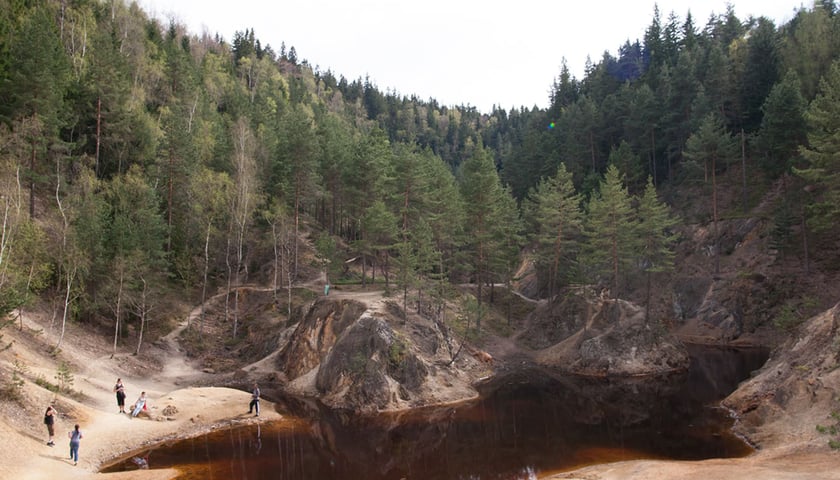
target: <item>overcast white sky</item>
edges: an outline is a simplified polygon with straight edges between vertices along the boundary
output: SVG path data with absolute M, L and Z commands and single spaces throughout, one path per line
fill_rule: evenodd
M 729 2 L 742 21 L 750 15 L 770 17 L 779 25 L 791 19 L 802 0 L 580 0 L 416 0 L 412 1 L 392 0 L 139 0 L 139 4 L 151 15 L 165 20 L 173 17 L 196 34 L 207 31 L 231 41 L 234 32 L 254 28 L 256 37 L 279 53 L 281 42 L 295 47 L 298 58 L 349 80 L 368 77 L 382 91 L 388 90 L 425 99 L 434 98 L 443 105 L 471 105 L 486 113 L 495 105 L 508 109 L 522 106 L 547 108 L 550 85 L 559 73 L 564 56 L 572 73 L 581 80 L 587 56 L 597 63 L 605 50 L 615 54 L 623 41 L 641 39 L 653 18 L 654 4 L 658 4 L 663 24 L 672 10 L 683 23 L 689 9 L 698 28 L 705 26 L 711 14 L 723 14 Z M 812 0 L 804 0 L 810 9 Z

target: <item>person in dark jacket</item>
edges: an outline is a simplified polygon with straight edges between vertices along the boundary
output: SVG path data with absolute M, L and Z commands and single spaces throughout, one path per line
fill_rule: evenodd
M 47 444 L 49 446 L 54 446 L 54 436 L 55 432 L 54 428 L 55 424 L 55 419 L 58 415 L 57 410 L 51 405 L 47 407 L 44 416 L 44 423 L 47 427 L 49 438 Z
M 119 413 L 126 413 L 125 408 L 125 402 L 126 394 L 124 386 L 120 378 L 118 378 L 114 387 L 114 391 L 116 394 L 117 403 L 119 408 Z
M 257 383 L 254 383 L 252 393 L 251 401 L 249 405 L 249 414 L 255 410 L 255 416 L 259 417 L 260 411 L 260 391 Z

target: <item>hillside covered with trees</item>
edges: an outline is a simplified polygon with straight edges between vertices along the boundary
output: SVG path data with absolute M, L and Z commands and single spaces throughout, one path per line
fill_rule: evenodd
M 0 314 L 47 304 L 62 327 L 72 321 L 113 333 L 115 346 L 130 337 L 139 351 L 147 321 L 168 319 L 173 298 L 199 305 L 213 291 L 254 283 L 287 289 L 308 269 L 325 269 L 331 282 L 383 283 L 401 292 L 420 291 L 433 303 L 446 301 L 454 284 L 475 283 L 478 303 L 468 308 L 478 330 L 493 285 L 516 283 L 524 257 L 532 262 L 537 276 L 528 294 L 546 299 L 572 284 L 596 284 L 616 298 L 633 296 L 640 305 L 650 302 L 651 285 L 679 265 L 677 232 L 692 224 L 709 225 L 708 260 L 715 274 L 728 251 L 721 243 L 720 220 L 744 216 L 760 202 L 772 197 L 766 234 L 775 259 L 796 259 L 798 275 L 817 268 L 836 274 L 837 228 L 840 206 L 840 10 L 832 0 L 817 1 L 781 26 L 765 18 L 738 19 L 732 9 L 705 20 L 655 10 L 644 37 L 588 63 L 583 79 L 574 78 L 562 58 L 543 59 L 561 65 L 545 109 L 479 111 L 380 91 L 372 79 L 351 79 L 314 68 L 291 47 L 266 45 L 247 25 L 230 39 L 196 34 L 175 23 L 164 24 L 122 0 L 0 0 Z M 239 335 L 235 302 L 230 337 Z

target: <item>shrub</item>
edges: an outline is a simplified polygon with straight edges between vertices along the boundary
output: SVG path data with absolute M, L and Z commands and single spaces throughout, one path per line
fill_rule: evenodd
M 821 425 L 817 425 L 816 429 L 819 433 L 836 437 L 840 429 L 840 412 L 833 411 L 830 416 L 834 423 L 826 426 Z M 840 441 L 836 438 L 830 438 L 827 444 L 833 449 L 840 449 Z
M 15 360 L 13 364 L 14 367 L 10 378 L 4 381 L 0 387 L 0 398 L 13 401 L 19 402 L 23 399 L 22 391 L 24 384 L 24 376 L 28 369 L 22 362 Z
M 58 393 L 69 393 L 74 382 L 74 377 L 70 369 L 69 365 L 65 362 L 61 361 L 58 366 L 57 373 L 55 377 L 58 382 L 57 389 Z

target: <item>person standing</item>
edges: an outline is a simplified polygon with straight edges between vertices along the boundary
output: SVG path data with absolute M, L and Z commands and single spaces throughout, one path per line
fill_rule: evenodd
M 134 405 L 134 409 L 132 413 L 132 417 L 136 417 L 140 412 L 140 411 L 145 409 L 146 401 L 146 391 L 142 391 L 140 396 L 137 400 Z
M 54 433 L 55 419 L 58 415 L 57 410 L 51 405 L 49 405 L 46 410 L 44 416 L 44 424 L 46 425 L 49 437 L 47 444 L 49 446 L 54 446 Z
M 75 424 L 74 430 L 68 432 L 68 436 L 70 439 L 70 459 L 74 461 L 74 465 L 77 465 L 78 461 L 78 452 L 80 444 L 80 441 L 83 437 L 79 424 Z
M 118 378 L 114 387 L 114 391 L 116 394 L 117 403 L 119 408 L 119 413 L 125 413 L 125 401 L 126 395 L 124 386 L 120 378 Z
M 258 417 L 260 413 L 260 390 L 257 383 L 254 383 L 252 393 L 252 397 L 251 401 L 249 405 L 249 414 L 255 410 L 255 416 Z

